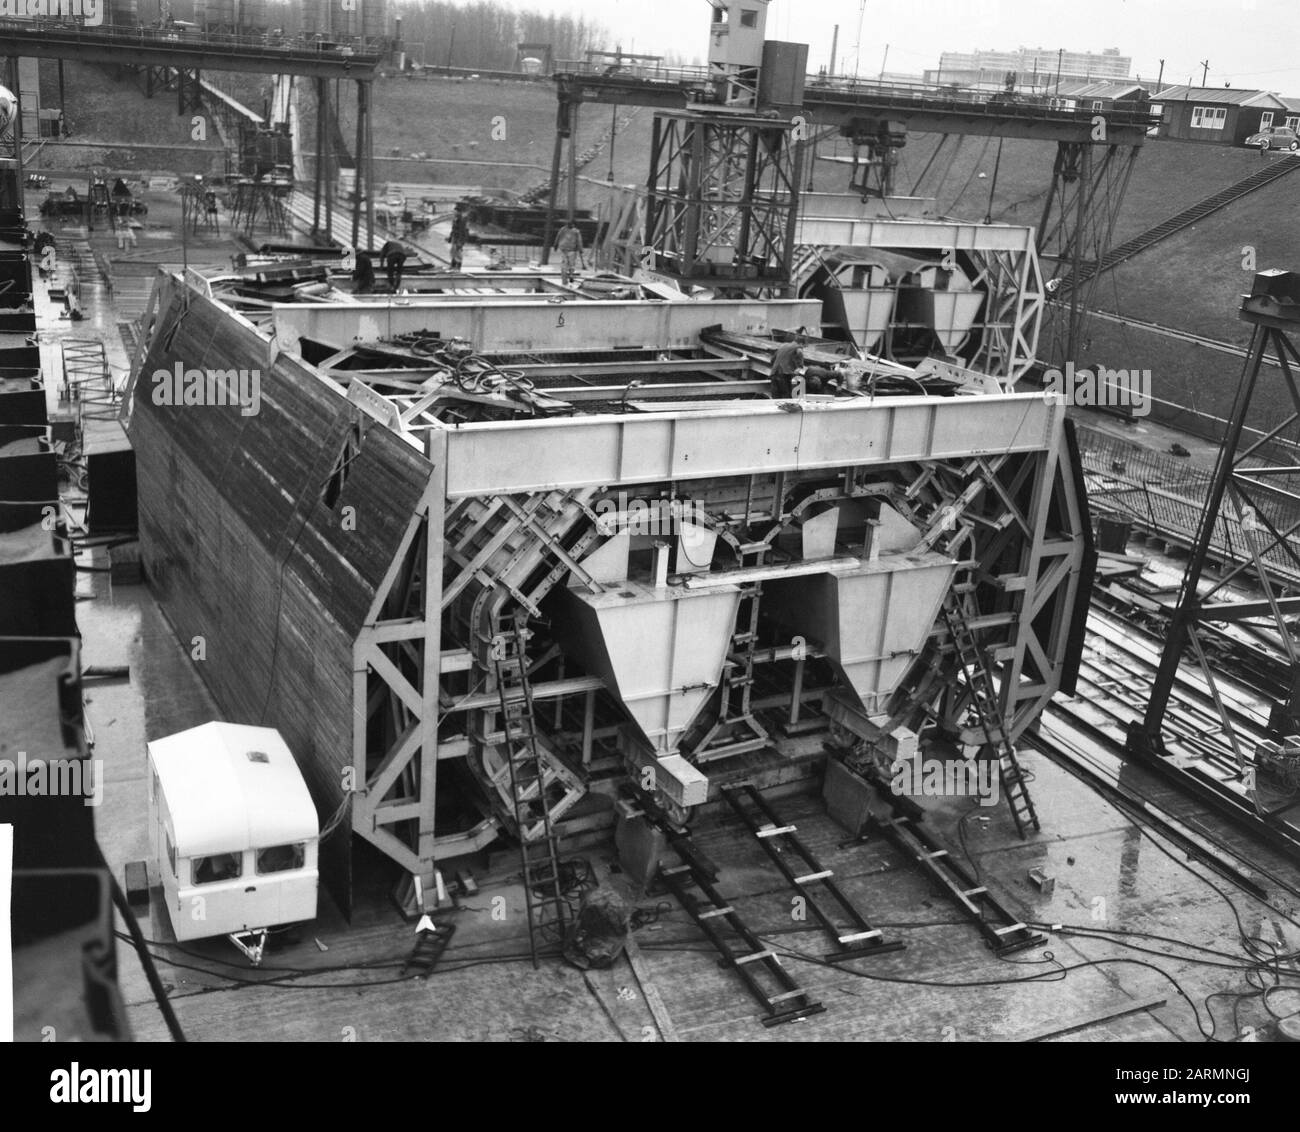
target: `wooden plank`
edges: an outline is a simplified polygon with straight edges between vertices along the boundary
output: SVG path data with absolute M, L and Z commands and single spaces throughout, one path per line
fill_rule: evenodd
M 583 974 L 584 981 L 589 991 L 612 1026 L 620 1041 L 628 1042 L 628 1037 L 618 1022 L 612 1010 L 606 1001 L 604 994 L 589 972 L 584 969 Z
M 676 1028 L 656 987 L 652 981 L 640 950 L 631 932 L 628 933 L 626 953 L 634 975 L 638 982 L 642 993 L 665 1042 L 676 1042 L 680 1041 Z

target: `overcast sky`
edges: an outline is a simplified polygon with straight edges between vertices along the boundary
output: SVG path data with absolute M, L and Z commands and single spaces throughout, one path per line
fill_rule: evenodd
M 1209 85 L 1260 88 L 1300 97 L 1300 0 L 866 0 L 865 6 L 857 0 L 773 0 L 769 9 L 767 37 L 810 44 L 809 70 L 814 71 L 829 62 L 833 27 L 838 21 L 840 70 L 852 74 L 856 54 L 860 75 L 879 73 L 888 43 L 887 70 L 917 73 L 936 66 L 943 50 L 1037 48 L 1099 51 L 1112 46 L 1133 57 L 1133 75 L 1154 81 L 1163 57 L 1165 82 L 1201 81 L 1202 61 L 1209 60 Z M 690 57 L 706 52 L 709 20 L 708 0 L 509 0 L 518 7 L 583 13 L 603 24 L 624 49 L 653 54 L 673 50 Z M 858 45 L 859 15 L 864 9 L 860 49 Z

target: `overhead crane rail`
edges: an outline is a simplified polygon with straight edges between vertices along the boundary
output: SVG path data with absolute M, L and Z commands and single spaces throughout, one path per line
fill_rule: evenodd
M 1141 144 L 1160 120 L 1142 103 L 1105 110 L 1105 137 L 1097 139 L 1095 118 L 1100 111 L 1054 107 L 1048 102 L 1025 98 L 1007 99 L 1003 93 L 921 84 L 882 83 L 848 78 L 809 77 L 805 86 L 801 111 L 813 124 L 836 125 L 852 117 L 877 115 L 903 121 L 914 131 L 1081 142 L 1103 140 L 1109 143 Z M 701 110 L 709 108 L 706 100 L 711 81 L 707 67 L 632 67 L 617 69 L 585 61 L 561 62 L 555 75 L 560 100 L 682 108 L 684 102 L 699 102 Z
M 351 79 L 369 81 L 389 49 L 388 41 L 355 39 L 317 43 L 306 39 L 279 39 L 261 34 L 220 34 L 168 27 L 155 28 L 114 25 L 82 27 L 50 19 L 18 19 L 0 17 L 0 37 L 8 46 L 7 53 L 24 57 L 76 59 L 85 62 L 150 65 Z

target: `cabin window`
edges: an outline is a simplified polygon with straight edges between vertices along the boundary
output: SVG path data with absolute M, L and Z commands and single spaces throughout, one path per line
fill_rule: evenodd
M 1285 119 L 1285 126 L 1290 129 L 1300 131 L 1300 116 L 1287 116 Z
M 256 870 L 259 875 L 265 875 L 300 869 L 305 865 L 305 843 L 300 842 L 259 849 L 256 852 Z
M 1093 100 L 1091 104 L 1091 110 L 1098 111 L 1103 109 L 1103 100 Z
M 1260 124 L 1259 128 L 1261 132 L 1272 128 L 1274 119 L 1274 115 L 1272 111 L 1261 112 Z
M 1197 106 L 1193 108 L 1190 124 L 1193 129 L 1219 130 L 1224 129 L 1226 122 L 1226 108 Z
M 193 858 L 193 883 L 197 885 L 214 883 L 238 879 L 242 874 L 242 854 L 233 852 L 207 855 Z
M 740 16 L 740 23 L 742 27 L 746 27 L 753 28 L 757 26 L 757 10 L 742 9 Z

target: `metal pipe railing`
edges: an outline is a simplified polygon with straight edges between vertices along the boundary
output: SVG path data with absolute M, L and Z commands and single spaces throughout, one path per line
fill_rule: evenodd
M 1081 425 L 1076 427 L 1082 463 L 1088 482 L 1088 498 L 1094 508 L 1131 519 L 1158 535 L 1186 544 L 1195 539 L 1212 480 L 1211 470 Z M 1283 533 L 1300 524 L 1300 505 L 1282 492 L 1300 490 L 1300 465 L 1294 477 L 1279 478 L 1275 491 L 1267 485 L 1252 485 L 1252 497 L 1258 509 L 1253 517 L 1243 518 L 1224 509 L 1217 517 L 1210 542 L 1215 554 L 1228 562 L 1249 561 L 1252 543 L 1259 551 L 1262 563 L 1283 583 L 1300 587 L 1300 536 L 1288 535 L 1276 546 L 1268 525 Z M 1245 470 L 1265 461 L 1245 461 Z

